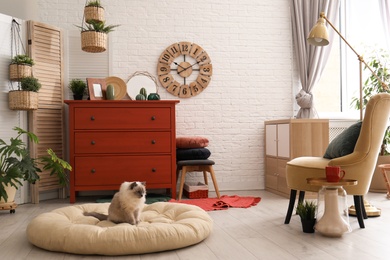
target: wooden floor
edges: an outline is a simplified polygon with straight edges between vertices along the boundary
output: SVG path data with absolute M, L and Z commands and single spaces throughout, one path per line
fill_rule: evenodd
M 366 229 L 360 229 L 356 218 L 350 217 L 352 232 L 344 234 L 341 238 L 331 238 L 325 237 L 318 233 L 308 234 L 302 232 L 299 217 L 294 214 L 289 225 L 283 224 L 288 203 L 287 199 L 265 191 L 237 191 L 235 192 L 223 192 L 222 194 L 235 195 L 248 195 L 259 196 L 263 199 L 258 205 L 247 209 L 239 209 L 233 208 L 228 210 L 208 212 L 214 220 L 214 229 L 211 235 L 201 243 L 185 248 L 167 252 L 139 255 L 114 257 L 104 256 L 86 256 L 46 251 L 29 244 L 25 234 L 29 221 L 39 214 L 61 207 L 69 205 L 69 200 L 55 200 L 45 201 L 38 204 L 29 204 L 19 205 L 15 214 L 11 214 L 7 211 L 0 211 L 0 259 L 112 259 L 194 259 L 198 260 L 213 259 L 243 259 L 247 260 L 256 259 L 356 259 L 390 259 L 390 202 L 383 193 L 369 193 L 365 198 L 370 202 L 382 210 L 382 215 L 378 217 L 372 217 L 365 220 Z M 84 198 L 78 200 L 77 204 L 90 202 L 90 199 Z M 352 196 L 347 198 L 352 205 Z M 215 196 L 213 193 L 208 196 Z

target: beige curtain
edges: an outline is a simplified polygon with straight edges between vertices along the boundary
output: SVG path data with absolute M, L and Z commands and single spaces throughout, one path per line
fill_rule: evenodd
M 381 14 L 382 23 L 384 28 L 386 39 L 386 43 L 389 50 L 390 48 L 390 1 L 388 0 L 379 0 L 380 16 Z
M 292 27 L 294 50 L 296 57 L 301 86 L 301 90 L 296 95 L 296 100 L 300 108 L 296 116 L 298 118 L 317 118 L 318 116 L 314 106 L 312 90 L 320 78 L 330 53 L 334 31 L 328 26 L 329 29 L 330 45 L 322 47 L 311 46 L 306 40 L 311 29 L 316 23 L 321 12 L 325 12 L 326 17 L 335 25 L 337 24 L 340 1 L 338 0 L 293 0 L 291 9 L 292 15 Z

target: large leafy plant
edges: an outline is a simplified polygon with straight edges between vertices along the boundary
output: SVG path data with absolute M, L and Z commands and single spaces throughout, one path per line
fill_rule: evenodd
M 65 170 L 71 170 L 72 168 L 67 162 L 57 157 L 57 156 L 51 148 L 47 150 L 48 155 L 38 158 L 31 158 L 26 143 L 21 139 L 22 135 L 26 135 L 31 142 L 38 143 L 39 141 L 38 137 L 34 134 L 17 127 L 16 126 L 13 130 L 17 131 L 17 135 L 15 138 L 11 137 L 9 144 L 0 138 L 0 199 L 2 198 L 7 202 L 8 196 L 4 187 L 9 185 L 18 188 L 19 185 L 22 185 L 21 180 L 29 181 L 29 183 L 34 183 L 41 177 L 37 174 L 43 170 L 49 170 L 51 175 L 55 174 L 58 176 L 60 184 L 64 186 L 68 183 L 68 179 Z
M 364 71 L 369 73 L 363 85 L 362 92 L 362 105 L 360 102 L 360 97 L 353 97 L 351 104 L 354 108 L 358 109 L 362 106 L 363 110 L 371 97 L 379 93 L 390 93 L 388 86 L 390 82 L 390 56 L 388 52 L 382 49 L 373 51 L 366 61 L 369 66 L 375 73 L 378 77 L 372 74 L 366 66 L 364 69 Z M 390 155 L 390 127 L 388 127 L 385 134 L 380 152 L 380 155 Z M 386 85 L 382 84 L 383 81 Z

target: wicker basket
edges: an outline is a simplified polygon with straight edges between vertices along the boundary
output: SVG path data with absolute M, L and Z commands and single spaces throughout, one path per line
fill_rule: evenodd
M 22 91 L 17 90 L 13 91 L 9 91 L 9 108 L 12 110 L 34 110 L 38 109 L 38 104 L 39 96 L 37 92 L 27 91 Z
M 186 197 L 190 199 L 208 198 L 208 185 L 198 182 L 199 183 L 185 183 L 183 192 Z
M 31 77 L 32 75 L 32 66 L 27 64 L 10 64 L 9 69 L 9 77 L 11 81 L 20 81 L 21 78 L 27 77 Z
M 107 44 L 107 35 L 106 33 L 91 31 L 83 31 L 81 34 L 81 42 L 82 50 L 87 52 L 96 53 L 103 52 L 106 50 Z
M 104 12 L 104 8 L 100 7 L 89 6 L 84 8 L 84 16 L 85 20 L 87 23 L 91 20 L 98 22 L 103 22 L 105 21 Z

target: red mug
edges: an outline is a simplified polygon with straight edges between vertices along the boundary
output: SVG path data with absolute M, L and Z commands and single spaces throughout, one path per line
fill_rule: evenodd
M 338 166 L 326 166 L 326 170 L 325 168 L 327 182 L 338 182 L 343 179 L 345 175 L 345 171 L 343 170 Z

